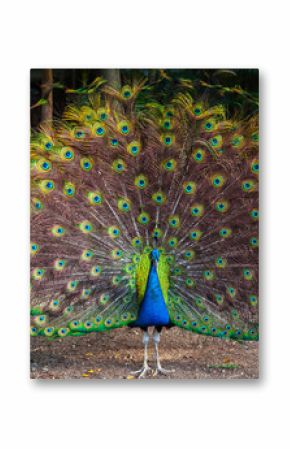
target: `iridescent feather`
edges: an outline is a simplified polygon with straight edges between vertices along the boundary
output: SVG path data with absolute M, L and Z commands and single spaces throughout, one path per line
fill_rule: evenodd
M 31 141 L 31 285 L 31 335 L 42 335 L 52 338 L 105 330 L 133 324 L 137 320 L 148 280 L 151 250 L 158 248 L 160 255 L 157 273 L 171 324 L 200 334 L 237 339 L 258 339 L 258 134 L 257 117 L 246 119 L 228 116 L 223 105 L 192 97 L 189 92 L 180 93 L 168 104 L 160 104 L 155 99 L 144 105 L 141 112 L 136 103 L 139 93 L 150 87 L 144 79 L 117 90 L 99 81 L 97 95 L 88 91 L 88 103 L 68 105 L 62 120 L 33 134 Z

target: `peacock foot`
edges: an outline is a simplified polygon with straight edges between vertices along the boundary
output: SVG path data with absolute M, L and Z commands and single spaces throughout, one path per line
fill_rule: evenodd
M 159 373 L 160 374 L 162 374 L 166 376 L 170 374 L 171 373 L 175 372 L 175 369 L 167 369 L 161 368 L 163 367 L 159 364 L 157 364 L 156 370 L 155 370 L 153 375 L 155 376 Z
M 138 378 L 144 378 L 148 372 L 153 371 L 151 367 L 147 364 L 144 364 L 141 369 L 136 371 L 132 371 L 131 374 L 135 376 L 138 374 L 139 374 Z

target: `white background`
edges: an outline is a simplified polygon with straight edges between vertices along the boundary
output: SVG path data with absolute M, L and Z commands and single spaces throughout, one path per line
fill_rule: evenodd
M 178 447 L 222 448 L 289 447 L 289 311 L 290 250 L 289 246 L 290 122 L 289 12 L 286 1 L 258 1 L 194 0 L 92 1 L 6 1 L 1 8 L 0 160 L 1 224 L 1 299 L 0 406 L 2 411 L 0 441 L 5 448 L 30 447 L 54 448 L 115 447 L 119 448 Z M 38 382 L 29 380 L 28 302 L 29 182 L 28 146 L 29 142 L 29 68 L 34 67 L 113 67 L 256 67 L 260 69 L 261 93 L 261 146 L 262 170 L 261 207 L 262 211 L 261 250 L 262 335 L 261 342 L 261 377 L 260 381 L 148 382 Z

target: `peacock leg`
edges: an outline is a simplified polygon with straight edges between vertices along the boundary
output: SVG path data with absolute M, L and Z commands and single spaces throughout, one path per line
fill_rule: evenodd
M 138 378 L 142 378 L 150 371 L 152 371 L 152 369 L 148 364 L 148 348 L 149 338 L 149 334 L 146 329 L 143 334 L 144 352 L 144 362 L 142 368 L 139 370 L 131 372 L 131 374 L 135 375 L 139 374 Z
M 158 349 L 158 345 L 160 341 L 161 328 L 159 332 L 155 327 L 155 329 L 153 335 L 153 339 L 154 343 L 156 360 L 156 369 L 154 373 L 154 375 L 157 375 L 159 373 L 166 375 L 167 375 L 175 371 L 174 369 L 170 370 L 169 370 L 162 368 L 160 361 L 159 353 Z

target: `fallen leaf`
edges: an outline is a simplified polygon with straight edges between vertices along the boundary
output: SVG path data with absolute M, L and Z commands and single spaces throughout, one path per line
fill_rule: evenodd
M 131 380 L 135 378 L 133 375 L 128 375 L 127 378 L 129 380 Z
M 82 376 L 84 377 L 88 377 L 90 376 L 86 373 L 83 373 Z

